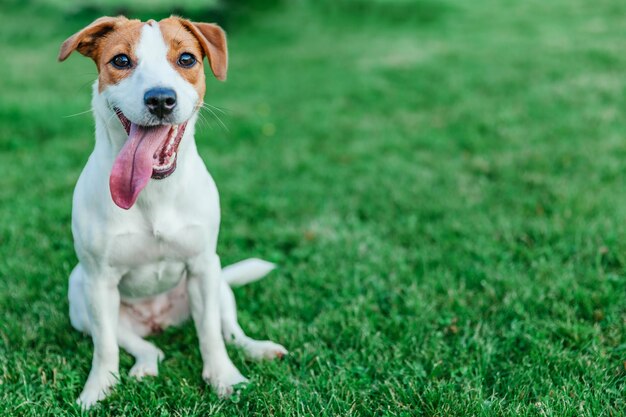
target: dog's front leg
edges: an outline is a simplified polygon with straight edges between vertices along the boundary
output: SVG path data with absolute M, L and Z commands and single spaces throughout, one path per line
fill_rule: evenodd
M 202 375 L 205 380 L 210 383 L 220 396 L 227 396 L 232 394 L 234 385 L 248 381 L 241 374 L 231 361 L 226 350 L 221 330 L 220 303 L 221 265 L 219 257 L 215 254 L 210 254 L 199 257 L 189 264 L 188 271 L 188 288 L 191 311 L 199 339 L 200 349 L 203 362 L 203 370 Z
M 91 371 L 82 392 L 79 397 L 78 402 L 83 408 L 88 408 L 100 400 L 104 399 L 113 385 L 117 382 L 119 369 L 119 351 L 116 336 L 120 303 L 120 298 L 117 286 L 118 280 L 114 278 L 112 271 L 108 271 L 104 273 L 88 274 L 84 283 L 85 296 L 89 319 L 89 328 L 93 341 L 94 348 Z

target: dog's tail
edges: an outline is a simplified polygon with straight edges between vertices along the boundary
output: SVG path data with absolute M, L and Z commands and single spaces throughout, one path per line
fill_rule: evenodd
M 231 286 L 242 286 L 258 280 L 264 277 L 276 267 L 275 264 L 256 258 L 250 258 L 225 267 L 222 270 L 222 278 Z

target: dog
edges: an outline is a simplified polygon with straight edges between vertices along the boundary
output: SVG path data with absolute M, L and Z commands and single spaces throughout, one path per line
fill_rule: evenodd
M 249 259 L 222 269 L 216 250 L 220 218 L 218 190 L 197 150 L 194 138 L 194 126 L 205 95 L 205 77 L 202 59 L 206 56 L 215 77 L 222 82 L 227 76 L 228 56 L 225 32 L 216 24 L 196 23 L 174 16 L 158 21 L 143 22 L 120 17 L 101 17 L 67 39 L 60 48 L 59 61 L 64 61 L 74 50 L 94 60 L 99 75 L 93 86 L 92 107 L 95 119 L 95 146 L 79 178 L 73 195 L 72 230 L 78 262 L 69 279 L 70 321 L 75 329 L 91 335 L 94 347 L 91 371 L 77 402 L 85 409 L 104 399 L 119 379 L 119 346 L 136 358 L 129 374 L 138 378 L 157 375 L 163 352 L 143 337 L 169 326 L 181 324 L 191 315 L 198 337 L 203 366 L 202 377 L 222 396 L 230 395 L 236 385 L 248 382 L 231 361 L 225 347 L 225 340 L 242 348 L 248 356 L 257 359 L 279 358 L 288 353 L 282 345 L 269 341 L 257 341 L 246 336 L 237 321 L 235 300 L 230 285 L 242 285 L 261 278 L 274 268 L 274 264 L 258 259 Z

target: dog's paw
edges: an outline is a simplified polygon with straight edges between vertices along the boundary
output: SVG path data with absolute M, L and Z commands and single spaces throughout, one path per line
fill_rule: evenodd
M 204 380 L 208 382 L 216 392 L 218 396 L 222 398 L 231 396 L 239 386 L 241 387 L 250 382 L 232 365 L 227 369 L 214 372 L 205 369 L 202 375 Z
M 132 367 L 129 372 L 129 376 L 136 378 L 137 380 L 141 380 L 147 376 L 158 376 L 158 365 L 156 361 L 152 362 L 136 362 Z
M 245 347 L 245 351 L 249 357 L 255 360 L 272 360 L 277 358 L 280 359 L 288 354 L 286 348 L 279 344 L 275 343 L 271 341 L 253 341 Z
M 149 376 L 158 376 L 158 364 L 162 361 L 164 357 L 164 353 L 159 349 L 155 349 L 155 352 L 150 352 L 144 355 L 137 358 L 135 363 L 129 372 L 130 376 L 140 380 L 144 377 Z
M 98 402 L 104 399 L 110 393 L 111 389 L 118 381 L 117 375 L 113 373 L 104 373 L 101 375 L 94 375 L 90 374 L 83 390 L 76 402 L 85 410 L 90 408 Z

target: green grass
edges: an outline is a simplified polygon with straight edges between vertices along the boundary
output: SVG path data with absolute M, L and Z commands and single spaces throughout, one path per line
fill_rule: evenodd
M 228 133 L 207 113 L 196 137 L 201 152 L 220 189 L 223 217 L 219 248 L 224 264 L 255 255 L 277 262 L 281 268 L 264 281 L 236 290 L 242 326 L 254 337 L 272 337 L 292 352 L 283 362 L 251 363 L 233 348 L 229 350 L 236 364 L 253 384 L 234 399 L 219 400 L 200 379 L 201 363 L 191 323 L 152 338 L 167 353 L 158 378 L 138 383 L 126 377 L 132 358 L 122 353 L 121 385 L 92 415 L 183 416 L 225 415 L 556 416 L 621 416 L 626 408 L 626 179 L 626 3 L 615 0 L 496 1 L 434 0 L 319 0 L 220 14 L 229 32 L 231 65 L 227 84 L 209 80 L 207 102 L 227 110 Z M 64 7 L 60 1 L 7 1 L 0 14 L 2 52 L 0 118 L 0 416 L 79 415 L 75 401 L 90 368 L 91 341 L 70 328 L 66 296 L 68 275 L 75 262 L 70 227 L 72 189 L 94 143 L 91 115 L 65 117 L 88 109 L 95 69 L 90 61 L 77 55 L 61 65 L 54 62 L 61 40 L 109 9 Z M 160 18 L 143 4 L 128 11 L 135 16 Z

